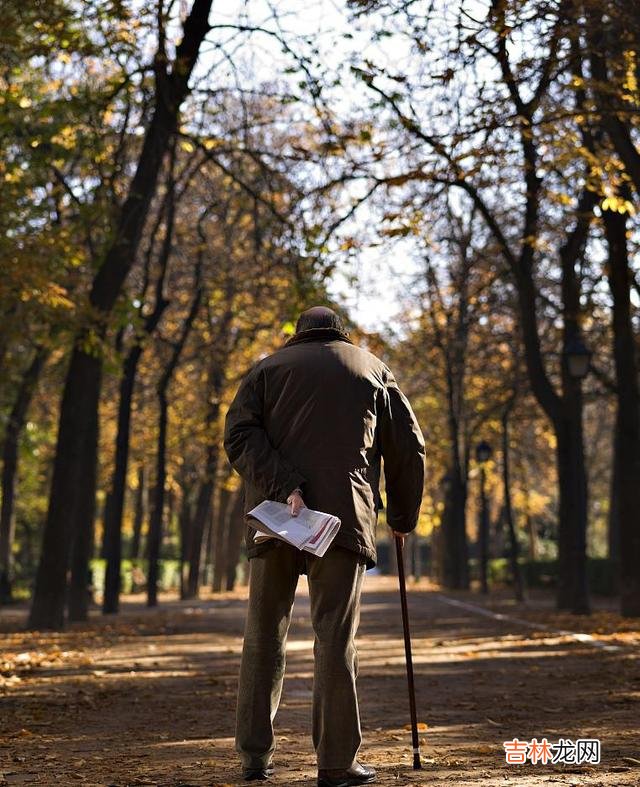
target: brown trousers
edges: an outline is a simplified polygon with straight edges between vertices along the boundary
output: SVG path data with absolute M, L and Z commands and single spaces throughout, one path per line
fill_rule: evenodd
M 319 769 L 348 769 L 353 763 L 362 740 L 356 689 L 358 662 L 354 638 L 359 624 L 361 588 L 365 569 L 364 557 L 340 547 L 331 547 L 322 559 L 303 553 L 284 543 L 250 560 L 250 591 L 239 681 L 236 728 L 236 747 L 244 767 L 255 768 L 265 767 L 271 760 L 275 747 L 273 724 L 281 696 L 285 669 L 285 646 L 299 573 L 305 569 L 308 576 L 312 626 L 315 632 L 312 734 Z

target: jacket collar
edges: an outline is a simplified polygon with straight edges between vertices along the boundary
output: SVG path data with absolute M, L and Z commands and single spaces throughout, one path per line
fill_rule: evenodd
M 296 333 L 285 343 L 285 347 L 306 342 L 321 341 L 343 341 L 353 345 L 347 334 L 333 328 L 313 328 Z

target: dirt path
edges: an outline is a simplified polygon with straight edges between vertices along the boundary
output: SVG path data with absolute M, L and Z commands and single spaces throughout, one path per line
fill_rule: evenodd
M 555 615 L 544 597 L 528 609 L 518 609 L 500 597 L 491 600 L 491 615 L 477 610 L 478 596 L 441 594 L 421 585 L 410 593 L 420 722 L 429 726 L 421 734 L 424 771 L 412 772 L 402 634 L 396 585 L 392 578 L 367 577 L 359 639 L 360 667 L 359 687 L 364 737 L 362 759 L 378 768 L 380 785 L 612 785 L 640 785 L 640 638 L 636 626 L 604 613 L 581 619 Z M 21 633 L 23 611 L 0 612 L 0 785 L 155 785 L 168 787 L 237 784 L 238 768 L 233 749 L 233 716 L 245 601 L 243 592 L 192 603 L 169 601 L 156 612 L 130 602 L 116 622 L 93 618 L 91 624 L 55 636 Z M 301 582 L 289 639 L 287 679 L 277 725 L 276 785 L 314 786 L 315 768 L 310 736 L 310 707 L 313 661 L 306 589 Z M 514 739 L 600 738 L 602 745 L 600 765 L 506 765 L 502 741 Z M 577 639 L 566 630 L 578 629 L 590 637 Z

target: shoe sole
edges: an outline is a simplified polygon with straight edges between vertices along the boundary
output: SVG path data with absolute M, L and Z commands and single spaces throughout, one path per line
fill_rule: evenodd
M 262 774 L 248 775 L 243 775 L 243 782 L 258 781 L 266 781 L 270 778 L 275 775 L 275 769 L 269 769 Z
M 352 779 L 346 779 L 340 782 L 334 781 L 328 781 L 324 779 L 318 779 L 317 783 L 317 787 L 358 787 L 358 785 L 368 784 L 374 782 L 376 779 L 376 775 L 373 776 L 356 780 Z

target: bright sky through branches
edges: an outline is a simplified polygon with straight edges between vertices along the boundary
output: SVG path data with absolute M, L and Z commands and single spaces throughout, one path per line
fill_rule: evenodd
M 398 68 L 402 57 L 408 55 L 394 38 L 392 44 L 383 39 L 372 46 L 370 40 L 370 31 L 365 20 L 358 23 L 359 30 L 354 26 L 344 3 L 327 0 L 305 3 L 294 0 L 281 0 L 273 4 L 262 0 L 250 3 L 235 1 L 215 8 L 211 19 L 212 25 L 245 25 L 249 27 L 262 27 L 266 32 L 255 32 L 244 40 L 238 55 L 235 73 L 229 72 L 229 78 L 237 81 L 241 74 L 243 87 L 269 85 L 278 79 L 296 86 L 301 73 L 290 73 L 294 62 L 271 32 L 280 32 L 293 51 L 308 52 L 315 46 L 314 69 L 334 75 L 341 74 L 343 78 L 338 87 L 330 91 L 330 102 L 345 118 L 353 111 L 362 111 L 363 85 L 352 77 L 346 64 L 354 52 L 361 58 L 374 48 L 376 61 Z M 353 319 L 365 328 L 379 331 L 386 323 L 392 330 L 396 315 L 402 307 L 401 298 L 417 270 L 406 244 L 395 244 L 392 255 L 389 246 L 370 246 L 365 243 L 354 254 L 337 254 L 338 261 L 328 288 L 333 298 L 347 308 Z M 357 235 L 379 220 L 379 216 L 365 203 L 359 208 L 349 226 L 350 234 Z M 206 72 L 219 55 L 217 47 L 204 46 L 200 69 Z M 357 186 L 344 188 L 345 202 L 357 195 Z M 230 27 L 229 37 L 235 33 Z

